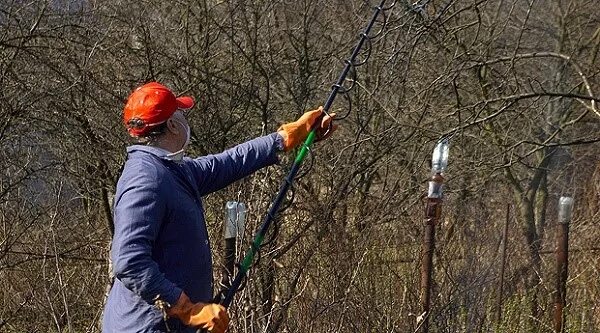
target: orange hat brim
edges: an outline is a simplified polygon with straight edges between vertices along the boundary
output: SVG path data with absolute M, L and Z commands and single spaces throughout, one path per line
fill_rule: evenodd
M 193 98 L 189 96 L 183 96 L 176 98 L 177 103 L 177 107 L 183 109 L 191 109 L 195 104 L 195 103 Z

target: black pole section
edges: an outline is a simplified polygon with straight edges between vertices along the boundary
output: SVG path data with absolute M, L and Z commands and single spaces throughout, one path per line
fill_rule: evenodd
M 238 272 L 221 304 L 226 307 L 230 305 L 234 296 L 246 275 L 253 261 L 254 256 L 259 249 L 265 236 L 277 213 L 287 193 L 299 170 L 303 160 L 315 138 L 316 134 L 315 132 L 324 117 L 329 110 L 345 80 L 348 73 L 355 64 L 356 58 L 366 40 L 370 38 L 369 34 L 379 14 L 386 9 L 384 7 L 386 0 L 382 0 L 379 6 L 375 7 L 373 16 L 367 27 L 361 35 L 360 40 L 354 49 L 350 58 L 346 61 L 346 65 L 343 70 L 332 90 L 323 108 L 323 113 L 319 116 L 311 127 L 311 131 L 296 158 L 275 199 L 272 203 L 268 212 L 264 219 L 262 224 L 257 233 L 252 244 L 239 268 Z
M 350 58 L 346 63 L 345 67 L 340 75 L 336 84 L 332 87 L 332 91 L 329 96 L 324 106 L 324 111 L 328 112 L 336 97 L 336 96 L 353 64 L 361 49 L 365 41 L 369 38 L 369 34 L 378 16 L 384 9 L 384 5 L 386 0 L 382 0 L 379 6 L 375 8 L 373 16 L 365 30 L 361 35 L 361 38 L 358 43 L 354 49 Z

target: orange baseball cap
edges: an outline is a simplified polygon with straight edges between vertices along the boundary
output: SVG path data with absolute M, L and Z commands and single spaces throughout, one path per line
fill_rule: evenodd
M 193 107 L 195 103 L 193 98 L 188 96 L 176 97 L 171 90 L 159 83 L 155 82 L 150 82 L 134 90 L 129 97 L 124 109 L 123 120 L 130 135 L 136 137 L 143 136 L 149 132 L 155 126 L 165 122 L 169 119 L 178 108 L 185 109 L 189 109 Z

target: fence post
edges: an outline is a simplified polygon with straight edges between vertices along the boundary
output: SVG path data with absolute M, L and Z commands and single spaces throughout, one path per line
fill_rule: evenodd
M 220 283 L 221 293 L 219 294 L 223 295 L 231 285 L 231 277 L 233 277 L 236 258 L 236 239 L 238 235 L 243 235 L 245 226 L 246 208 L 244 203 L 233 201 L 228 201 L 225 208 L 224 247 L 224 252 Z
M 557 244 L 556 251 L 556 268 L 557 272 L 556 283 L 555 306 L 554 317 L 554 328 L 556 333 L 563 333 L 565 330 L 565 326 L 566 320 L 564 312 L 564 308 L 566 305 L 566 283 L 568 276 L 568 248 L 569 226 L 572 218 L 573 206 L 573 198 L 561 196 L 559 200 L 558 229 L 556 239 Z
M 433 256 L 435 248 L 435 228 L 439 221 L 441 215 L 443 196 L 443 185 L 444 179 L 443 174 L 447 168 L 448 156 L 448 143 L 447 138 L 439 141 L 433 153 L 432 160 L 432 177 L 429 184 L 424 223 L 425 228 L 421 251 L 422 255 L 421 262 L 421 289 L 420 294 L 421 310 L 421 314 L 417 319 L 417 324 L 421 326 L 423 333 L 429 333 L 429 322 L 431 303 L 431 291 L 433 267 Z

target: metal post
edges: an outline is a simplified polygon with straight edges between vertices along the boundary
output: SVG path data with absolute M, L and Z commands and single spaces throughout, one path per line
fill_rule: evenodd
M 429 322 L 431 302 L 431 290 L 433 271 L 433 256 L 435 248 L 435 227 L 439 220 L 441 215 L 443 196 L 443 185 L 444 179 L 443 174 L 447 166 L 448 156 L 448 141 L 445 139 L 440 141 L 434 150 L 432 161 L 432 177 L 429 186 L 427 201 L 425 212 L 425 227 L 422 245 L 421 276 L 421 290 L 420 294 L 421 314 L 417 319 L 423 333 L 429 333 Z
M 238 235 L 243 235 L 245 224 L 246 208 L 244 204 L 234 201 L 229 201 L 226 203 L 225 216 L 224 252 L 220 283 L 221 291 L 220 295 L 223 296 L 231 285 L 231 277 L 233 277 L 236 258 L 236 240 Z
M 571 222 L 573 207 L 573 197 L 561 197 L 559 200 L 559 206 L 558 227 L 556 239 L 557 243 L 556 254 L 556 268 L 557 272 L 555 301 L 554 322 L 554 328 L 556 333 L 561 333 L 565 332 L 566 320 L 564 312 L 564 308 L 566 305 L 566 283 L 568 276 L 568 245 L 569 223 Z

